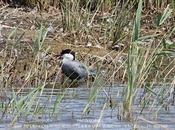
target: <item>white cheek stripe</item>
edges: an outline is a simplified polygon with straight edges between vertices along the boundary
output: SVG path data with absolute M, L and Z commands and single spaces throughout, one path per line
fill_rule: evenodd
M 74 58 L 75 57 L 71 54 L 64 54 L 63 57 L 63 59 L 73 60 Z

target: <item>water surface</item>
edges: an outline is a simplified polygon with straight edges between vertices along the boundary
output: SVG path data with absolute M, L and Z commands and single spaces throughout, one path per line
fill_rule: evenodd
M 110 87 L 100 88 L 95 98 L 91 101 L 91 93 L 94 89 L 83 86 L 76 88 L 68 88 L 64 90 L 58 89 L 44 88 L 43 92 L 39 92 L 34 100 L 28 113 L 22 112 L 19 113 L 17 110 L 11 111 L 6 112 L 6 113 L 1 120 L 0 125 L 1 130 L 39 130 L 70 130 L 83 130 L 81 129 L 90 130 L 94 129 L 105 130 L 118 130 L 116 129 L 125 130 L 129 130 L 133 128 L 159 130 L 168 129 L 172 130 L 175 129 L 175 106 L 170 104 L 165 108 L 154 101 L 158 100 L 154 96 L 151 105 L 146 106 L 143 110 L 143 106 L 139 105 L 141 100 L 143 101 L 144 89 L 138 89 L 136 94 L 136 98 L 134 102 L 133 109 L 133 121 L 128 121 L 122 117 L 123 110 L 122 106 L 124 87 L 120 85 L 116 87 Z M 17 102 L 22 98 L 23 98 L 34 90 L 34 88 L 25 88 L 16 98 Z M 12 97 L 13 93 L 11 90 L 6 91 L 6 97 Z M 7 103 L 9 99 L 1 99 L 1 103 L 2 105 Z M 16 120 L 14 126 L 10 125 L 16 115 L 18 115 Z M 58 99 L 63 99 L 57 104 L 56 108 L 55 101 L 59 102 Z M 4 110 L 2 109 L 3 111 L 0 112 L 1 118 Z M 34 114 L 32 114 L 32 111 L 38 111 Z M 87 110 L 83 113 L 83 112 L 87 106 Z M 24 100 L 28 102 L 28 99 Z M 26 97 L 29 98 L 30 96 Z

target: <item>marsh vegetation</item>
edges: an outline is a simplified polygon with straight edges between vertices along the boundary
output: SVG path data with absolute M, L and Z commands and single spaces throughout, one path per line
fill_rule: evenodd
M 90 107 L 96 100 L 100 91 L 104 92 L 106 96 L 106 103 L 102 108 L 99 118 L 99 122 L 102 117 L 103 111 L 108 104 L 112 109 L 118 109 L 112 107 L 113 97 L 104 88 L 108 86 L 108 88 L 115 86 L 116 83 L 125 84 L 123 91 L 122 109 L 121 116 L 128 120 L 133 121 L 133 107 L 137 91 L 140 88 L 144 90 L 142 97 L 138 105 L 142 108 L 140 114 L 145 109 L 150 108 L 155 106 L 159 106 L 159 111 L 164 110 L 168 110 L 169 107 L 174 106 L 175 90 L 175 21 L 174 13 L 175 0 L 167 0 L 163 1 L 159 0 L 152 1 L 132 0 L 94 0 L 93 2 L 89 0 L 61 0 L 57 1 L 51 0 L 46 1 L 38 0 L 29 0 L 23 1 L 14 0 L 10 1 L 2 0 L 0 11 L 0 99 L 1 121 L 8 112 L 12 113 L 12 124 L 14 124 L 21 115 L 34 115 L 44 110 L 39 101 L 38 95 L 41 95 L 45 88 L 51 88 L 53 91 L 59 88 L 63 92 L 57 94 L 56 99 L 53 103 L 53 108 L 49 113 L 54 114 L 61 103 L 66 93 L 68 88 L 72 87 L 67 79 L 63 84 L 60 84 L 60 64 L 56 56 L 63 48 L 70 48 L 76 52 L 77 58 L 90 68 L 95 67 L 97 71 L 94 82 L 88 81 L 82 82 L 90 90 L 87 104 L 82 111 L 82 114 L 88 114 Z M 20 93 L 29 88 L 33 88 L 27 94 L 21 97 Z M 5 92 L 11 91 L 10 96 Z

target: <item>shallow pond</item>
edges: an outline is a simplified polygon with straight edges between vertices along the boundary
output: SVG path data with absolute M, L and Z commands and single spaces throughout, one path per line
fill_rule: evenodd
M 143 106 L 139 105 L 140 101 L 143 100 L 143 89 L 137 89 L 136 96 L 133 107 L 133 121 L 128 121 L 122 117 L 123 107 L 122 109 L 123 93 L 124 88 L 121 84 L 116 87 L 109 87 L 101 88 L 95 92 L 99 93 L 93 98 L 93 89 L 83 86 L 76 88 L 68 88 L 64 90 L 58 89 L 44 88 L 42 92 L 41 91 L 35 96 L 30 95 L 35 88 L 31 88 L 25 89 L 16 97 L 16 103 L 20 106 L 18 102 L 23 97 L 25 102 L 30 101 L 26 98 L 33 98 L 33 103 L 30 99 L 32 105 L 29 107 L 30 103 L 26 105 L 26 109 L 22 108 L 17 108 L 10 110 L 6 111 L 6 114 L 3 113 L 5 107 L 0 107 L 2 110 L 0 113 L 1 118 L 0 125 L 0 130 L 51 130 L 49 129 L 56 130 L 83 130 L 81 129 L 88 130 L 96 129 L 103 130 L 130 130 L 136 128 L 140 129 L 165 130 L 175 130 L 175 106 L 170 104 L 167 109 L 160 105 L 153 103 L 142 110 Z M 5 96 L 10 97 L 14 96 L 14 92 L 7 90 Z M 1 106 L 7 102 L 10 102 L 6 99 L 1 99 Z M 14 122 L 14 126 L 11 126 L 12 122 Z M 156 100 L 153 96 L 153 102 Z M 24 98 L 27 94 L 28 96 Z M 19 109 L 21 110 L 19 113 Z M 57 101 L 57 103 L 54 102 Z

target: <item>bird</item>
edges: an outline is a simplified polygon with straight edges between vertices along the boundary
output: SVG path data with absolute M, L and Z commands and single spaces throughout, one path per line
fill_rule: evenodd
M 79 61 L 75 59 L 75 52 L 70 49 L 63 49 L 59 55 L 59 59 L 61 60 L 61 70 L 63 74 L 71 80 L 73 81 L 76 80 L 84 79 L 88 78 L 88 70 L 86 66 L 82 63 Z

